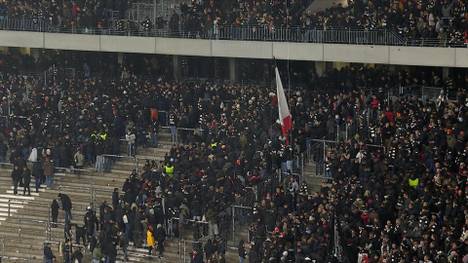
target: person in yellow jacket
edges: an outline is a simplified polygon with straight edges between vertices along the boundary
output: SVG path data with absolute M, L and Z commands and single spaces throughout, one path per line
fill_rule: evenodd
M 419 184 L 419 178 L 409 178 L 408 181 L 409 186 L 413 188 L 417 188 Z
M 146 236 L 147 244 L 149 252 L 149 255 L 152 255 L 152 251 L 155 245 L 154 231 L 153 230 L 151 226 L 148 226 L 147 233 L 146 231 Z
M 420 181 L 418 176 L 413 174 L 413 175 L 409 177 L 411 178 L 408 178 L 408 184 L 410 187 L 415 189 L 418 188 Z
M 164 172 L 167 176 L 172 177 L 174 174 L 174 166 L 171 162 L 167 164 L 164 167 Z

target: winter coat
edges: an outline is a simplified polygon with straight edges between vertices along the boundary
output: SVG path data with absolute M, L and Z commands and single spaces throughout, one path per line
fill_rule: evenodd
M 40 162 L 35 162 L 34 164 L 33 162 L 32 171 L 32 176 L 34 176 L 36 178 L 41 178 L 43 172 L 42 170 L 42 166 Z
M 26 169 L 23 171 L 22 178 L 23 185 L 29 185 L 31 181 L 31 171 L 28 169 Z
M 62 209 L 65 211 L 70 211 L 72 208 L 72 204 L 71 200 L 69 196 L 65 194 L 62 194 L 60 198 L 61 200 L 62 205 Z
M 54 199 L 51 205 L 52 216 L 53 215 L 58 215 L 59 204 L 58 203 L 56 200 L 57 199 Z
M 21 178 L 22 174 L 21 175 L 21 170 L 18 168 L 17 168 L 13 170 L 11 174 L 11 177 L 14 182 L 19 182 Z
M 54 171 L 53 161 L 52 161 L 49 159 L 45 159 L 44 161 L 43 168 L 43 172 L 46 177 L 51 176 L 53 175 Z
M 152 231 L 148 229 L 147 231 L 147 235 L 146 238 L 148 247 L 154 247 L 155 243 L 155 240 L 154 235 Z

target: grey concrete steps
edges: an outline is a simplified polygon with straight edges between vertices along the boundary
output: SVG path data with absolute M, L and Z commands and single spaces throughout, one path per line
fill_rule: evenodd
M 43 261 L 39 251 L 30 251 L 32 250 L 24 251 L 17 251 L 19 252 L 5 250 L 3 254 L 2 263 L 42 263 Z
M 49 189 L 40 190 L 39 195 L 33 194 L 33 199 L 17 197 L 11 202 L 10 209 L 16 209 L 16 213 L 0 225 L 0 239 L 8 240 L 7 252 L 6 256 L 32 255 L 38 257 L 37 263 L 42 261 L 42 249 L 45 238 L 45 231 L 42 225 L 32 221 L 39 219 L 44 221 L 48 220 L 49 208 L 52 199 L 57 198 L 58 192 L 63 192 L 69 195 L 72 200 L 74 209 L 72 210 L 73 218 L 72 223 L 82 224 L 86 208 L 90 202 L 89 194 L 86 190 L 91 186 L 96 189 L 96 207 L 104 200 L 111 201 L 111 193 L 114 187 L 121 189 L 124 182 L 132 170 L 132 161 L 124 160 L 116 162 L 111 173 L 102 173 L 96 172 L 91 168 L 79 174 L 62 171 L 55 174 L 53 186 Z M 135 249 L 131 248 L 129 262 L 179 262 L 180 254 L 177 241 L 167 240 L 166 245 L 166 251 L 163 259 L 146 257 L 147 250 Z M 160 148 L 139 148 L 137 157 L 141 160 L 162 160 L 171 147 L 170 143 L 162 141 Z M 4 193 L 11 190 L 11 167 L 3 166 L 0 170 L 0 201 Z M 53 241 L 63 240 L 63 228 L 60 224 L 57 228 L 52 228 L 50 234 Z M 235 262 L 237 258 L 235 250 L 231 255 L 233 259 L 225 262 Z M 59 223 L 63 223 L 63 211 L 59 211 Z M 4 211 L 5 204 L 0 202 L 0 214 Z M 188 254 L 192 248 L 187 248 L 186 263 L 190 260 Z M 21 240 L 17 235 L 21 224 Z M 56 246 L 53 246 L 54 253 L 58 255 Z M 5 195 L 3 199 L 8 199 L 11 195 Z M 23 262 L 21 261 L 9 261 L 5 260 L 2 262 Z M 29 240 L 29 244 L 25 244 L 24 240 Z M 33 182 L 30 189 L 34 191 Z M 122 255 L 118 256 L 122 263 Z M 18 218 L 24 218 L 21 223 Z M 144 165 L 144 161 L 140 165 Z
M 171 247 L 169 243 L 166 242 L 165 251 L 162 257 L 156 255 L 148 256 L 148 249 L 144 248 L 137 248 L 130 246 L 128 250 L 129 261 L 132 262 L 177 262 L 180 257 L 177 250 L 177 247 Z M 123 253 L 120 249 L 118 252 L 118 259 L 123 262 L 124 256 L 123 258 Z

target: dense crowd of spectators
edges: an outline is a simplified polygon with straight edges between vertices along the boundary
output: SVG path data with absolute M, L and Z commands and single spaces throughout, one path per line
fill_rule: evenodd
M 116 190 L 111 203 L 100 206 L 99 220 L 91 209 L 85 218 L 85 230 L 97 251 L 111 258 L 119 245 L 122 249 L 131 242 L 137 246 L 148 246 L 163 254 L 165 235 L 197 238 L 206 234 L 210 239 L 209 245 L 197 246 L 192 258 L 214 257 L 222 261 L 230 220 L 227 208 L 234 204 L 255 206 L 250 241 L 239 246 L 253 263 L 262 260 L 306 262 L 313 259 L 320 261 L 330 258 L 335 235 L 334 226 L 338 227 L 345 256 L 353 261 L 367 254 L 371 261 L 411 262 L 413 258 L 436 262 L 462 258 L 466 252 L 465 208 L 466 160 L 466 79 L 450 101 L 444 93 L 434 101 L 423 103 L 415 97 L 386 93 L 401 86 L 446 85 L 438 74 L 353 66 L 339 70 L 330 70 L 319 76 L 312 76 L 317 88 L 296 87 L 287 95 L 294 120 L 291 144 L 287 147 L 276 122 L 277 108 L 274 89 L 233 84 L 195 81 L 187 82 L 172 82 L 161 79 L 142 80 L 124 66 L 118 78 L 106 78 L 94 76 L 71 78 L 57 76 L 46 85 L 36 77 L 12 73 L 3 74 L 0 83 L 1 111 L 10 113 L 8 124 L 2 122 L 2 156 L 16 162 L 30 158 L 31 149 L 36 149 L 38 163 L 48 160 L 55 166 L 77 166 L 77 156 L 82 156 L 82 165 L 94 163 L 97 155 L 104 153 L 120 153 L 120 141 L 129 131 L 135 133 L 137 147 L 152 143 L 147 138 L 163 120 L 153 118 L 152 109 L 168 111 L 176 127 L 202 128 L 196 132 L 180 134 L 180 144 L 174 145 L 162 162 L 148 162 L 140 173 L 133 173 L 122 187 L 122 196 Z M 340 124 L 345 123 L 349 131 L 348 140 L 332 147 L 323 161 L 327 164 L 327 175 L 334 178 L 333 184 L 323 187 L 320 193 L 311 193 L 301 184 L 301 179 L 291 174 L 296 154 L 305 152 L 307 138 L 336 138 Z M 101 231 L 98 238 L 94 237 L 97 223 Z M 365 145 L 373 143 L 382 146 L 374 148 Z M 283 171 L 278 184 L 278 170 Z
M 92 0 L 82 0 L 66 1 L 62 0 L 52 1 L 34 1 L 28 0 L 24 1 L 16 0 L 2 0 L 0 3 L 0 20 L 3 18 L 22 18 L 30 19 L 37 22 L 41 21 L 45 21 L 52 25 L 59 27 L 64 27 L 68 28 L 72 27 L 93 28 L 108 27 L 111 18 L 113 18 L 113 11 L 117 11 L 117 19 L 124 18 L 127 10 L 131 1 L 125 0 L 106 1 Z
M 338 6 L 333 7 L 317 13 L 305 12 L 301 18 L 301 25 L 305 28 L 320 28 L 318 29 L 337 28 L 351 29 L 355 28 L 371 30 L 372 29 L 381 29 L 392 30 L 411 39 L 440 39 L 450 43 L 467 43 L 468 33 L 467 7 L 465 1 L 454 0 L 438 1 L 371 1 L 352 1 L 347 7 Z
M 110 28 L 115 27 L 120 30 L 129 29 L 135 30 L 140 26 L 143 30 L 160 29 L 164 27 L 166 23 L 171 31 L 176 32 L 180 30 L 197 34 L 203 34 L 208 33 L 213 36 L 217 36 L 221 26 L 231 26 L 235 28 L 243 26 L 250 26 L 254 32 L 261 28 L 273 34 L 277 28 L 295 28 L 304 32 L 314 29 L 354 29 L 369 30 L 380 29 L 393 31 L 411 40 L 425 40 L 425 44 L 449 43 L 459 45 L 468 42 L 468 15 L 466 2 L 462 0 L 449 0 L 399 1 L 368 1 L 360 0 L 350 1 L 345 5 L 337 5 L 315 12 L 310 11 L 308 7 L 312 1 L 308 0 L 266 1 L 192 1 L 188 3 L 182 3 L 178 11 L 165 21 L 161 14 L 157 16 L 157 21 L 152 21 L 153 17 L 147 17 L 138 24 L 110 23 L 126 17 L 127 10 L 131 7 L 132 1 L 125 0 L 113 1 L 54 1 L 50 2 L 1 0 L 0 5 L 0 18 L 28 18 L 34 21 L 44 21 L 48 24 L 58 27 L 75 28 Z M 118 15 L 114 15 L 113 11 L 117 11 Z
M 345 7 L 340 4 L 314 13 L 308 9 L 309 1 L 262 1 L 258 2 L 240 1 L 226 5 L 228 11 L 224 11 L 220 6 L 222 2 L 210 1 L 203 2 L 204 5 L 195 3 L 189 6 L 182 6 L 182 28 L 189 31 L 212 32 L 216 35 L 220 26 L 230 26 L 237 27 L 248 26 L 255 30 L 263 27 L 273 34 L 277 28 L 299 28 L 303 32 L 314 29 L 324 30 L 329 29 L 357 29 L 372 30 L 376 29 L 391 30 L 405 37 L 416 40 L 438 40 L 453 44 L 468 43 L 468 30 L 467 7 L 465 1 L 457 0 L 435 1 L 358 1 L 350 1 Z M 177 28 L 177 23 L 172 23 L 172 29 Z M 178 15 L 173 16 L 177 18 L 172 21 L 179 21 Z
M 324 186 L 319 193 L 308 194 L 290 183 L 285 184 L 285 189 L 278 189 L 276 193 L 265 196 L 260 207 L 260 218 L 254 226 L 256 232 L 252 247 L 256 248 L 255 257 L 276 260 L 303 260 L 307 258 L 321 261 L 331 252 L 326 250 L 329 245 L 333 226 L 332 222 L 337 222 L 345 257 L 353 262 L 360 258 L 364 262 L 460 262 L 467 261 L 466 203 L 467 155 L 466 121 L 467 115 L 466 92 L 461 90 L 456 101 L 436 101 L 425 104 L 415 98 L 395 98 L 378 107 L 382 111 L 370 120 L 378 125 L 383 141 L 383 147 L 369 147 L 358 135 L 336 146 L 332 146 L 327 154 L 327 170 L 334 179 L 333 184 Z M 342 100 L 361 101 L 363 93 L 357 92 Z M 367 102 L 372 109 L 375 100 L 371 99 Z M 323 109 L 332 108 L 334 104 L 325 104 Z M 286 211 L 277 208 L 286 206 Z

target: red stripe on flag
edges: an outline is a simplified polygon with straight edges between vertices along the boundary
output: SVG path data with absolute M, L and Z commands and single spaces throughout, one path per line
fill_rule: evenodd
M 283 117 L 282 124 L 282 133 L 284 137 L 288 137 L 287 136 L 289 132 L 292 128 L 292 120 L 291 115 L 289 115 L 284 118 Z

